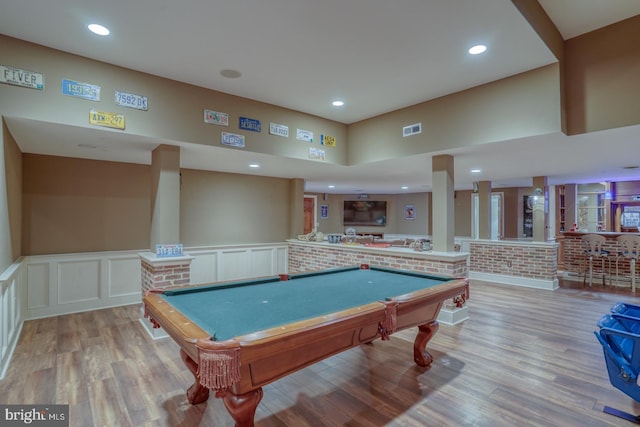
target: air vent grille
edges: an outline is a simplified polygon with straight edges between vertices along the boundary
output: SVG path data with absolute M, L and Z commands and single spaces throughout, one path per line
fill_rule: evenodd
M 420 134 L 422 130 L 421 123 L 417 123 L 415 124 L 414 124 L 403 127 L 403 137 L 411 136 L 413 135 Z

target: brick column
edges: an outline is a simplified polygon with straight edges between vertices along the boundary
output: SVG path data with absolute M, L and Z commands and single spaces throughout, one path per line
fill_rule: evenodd
M 150 290 L 167 288 L 173 286 L 186 285 L 190 284 L 190 267 L 193 257 L 187 255 L 175 257 L 157 257 L 155 253 L 149 252 L 139 254 L 141 259 L 142 291 L 143 295 Z M 162 329 L 154 329 L 149 320 L 144 318 L 144 307 L 141 307 L 142 312 L 141 321 L 149 334 L 154 338 L 160 338 L 167 335 Z
M 190 267 L 193 257 L 188 256 L 165 258 L 156 258 L 154 254 L 149 253 L 150 256 L 141 255 L 142 290 L 143 294 L 152 289 L 161 289 L 173 286 L 186 285 L 190 284 Z

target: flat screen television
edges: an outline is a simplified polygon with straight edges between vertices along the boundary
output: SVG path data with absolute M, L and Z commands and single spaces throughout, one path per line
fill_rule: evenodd
M 387 218 L 387 201 L 378 201 L 358 200 L 356 201 L 344 201 L 343 212 L 343 222 L 344 226 L 385 226 Z

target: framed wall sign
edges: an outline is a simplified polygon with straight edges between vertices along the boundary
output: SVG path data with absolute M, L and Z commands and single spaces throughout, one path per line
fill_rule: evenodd
M 405 205 L 404 210 L 404 219 L 407 220 L 414 220 L 415 218 L 415 206 L 413 205 Z
M 328 219 L 328 205 L 324 204 L 326 205 L 321 205 L 320 210 L 321 216 L 320 214 L 321 219 Z

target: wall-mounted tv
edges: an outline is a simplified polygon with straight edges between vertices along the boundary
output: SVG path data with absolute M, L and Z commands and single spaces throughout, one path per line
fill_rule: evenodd
M 387 217 L 387 201 L 377 201 L 359 200 L 357 201 L 344 201 L 343 218 L 343 222 L 345 226 L 385 226 Z

